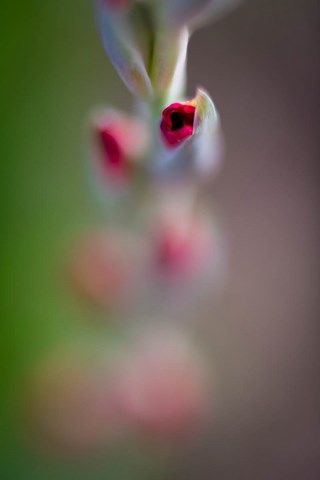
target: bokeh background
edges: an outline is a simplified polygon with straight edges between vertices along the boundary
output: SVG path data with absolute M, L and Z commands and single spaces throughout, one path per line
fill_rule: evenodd
M 197 84 L 205 86 L 211 93 L 221 114 L 227 145 L 225 166 L 213 189 L 212 197 L 222 216 L 229 246 L 230 272 L 226 293 L 211 319 L 213 309 L 208 305 L 205 313 L 210 321 L 211 343 L 216 369 L 219 373 L 220 407 L 212 426 L 189 450 L 179 456 L 172 479 L 267 480 L 318 479 L 320 474 L 319 295 L 319 179 L 317 129 L 319 110 L 319 8 L 314 0 L 247 0 L 234 12 L 196 33 L 192 38 L 189 59 L 190 95 Z M 84 311 L 65 290 L 62 269 L 66 246 L 75 233 L 103 221 L 103 217 L 90 193 L 85 173 L 84 124 L 91 107 L 110 102 L 124 109 L 130 109 L 130 98 L 105 57 L 95 30 L 90 0 L 39 1 L 0 0 L 0 95 L 1 297 L 1 478 L 8 480 L 115 479 L 154 478 L 137 453 L 126 454 L 125 460 L 116 456 L 79 463 L 65 459 L 58 462 L 40 454 L 29 445 L 19 413 L 19 404 L 29 367 L 57 342 L 95 335 Z

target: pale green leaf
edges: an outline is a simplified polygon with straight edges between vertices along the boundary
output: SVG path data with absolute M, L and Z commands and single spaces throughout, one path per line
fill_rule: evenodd
M 201 23 L 208 21 L 210 18 L 215 17 L 227 12 L 241 0 L 163 0 L 164 7 L 166 12 L 167 21 L 172 25 L 180 26 L 183 25 L 189 25 L 190 27 L 194 27 Z
M 152 87 L 142 54 L 137 45 L 132 28 L 129 20 L 130 18 L 126 11 L 121 11 L 115 10 L 108 6 L 100 0 L 95 1 L 96 11 L 96 16 L 104 47 L 112 64 L 128 88 L 132 93 L 144 98 L 149 98 L 152 94 Z

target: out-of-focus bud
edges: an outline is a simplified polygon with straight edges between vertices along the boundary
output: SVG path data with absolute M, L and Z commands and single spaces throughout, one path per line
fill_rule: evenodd
M 146 211 L 149 235 L 151 247 L 147 257 L 148 263 L 147 275 L 153 288 L 148 297 L 153 310 L 149 307 L 149 311 L 160 311 L 170 312 L 170 317 L 186 323 L 202 322 L 206 321 L 206 317 L 201 312 L 203 306 L 217 304 L 226 284 L 227 274 L 227 245 L 221 228 L 214 214 L 195 202 L 196 191 L 192 185 L 174 183 L 164 185 L 160 184 L 154 190 L 151 204 L 158 207 Z
M 184 25 L 188 25 L 192 28 L 197 26 L 200 23 L 206 22 L 210 18 L 219 16 L 225 13 L 236 5 L 241 0 L 164 0 L 164 8 L 166 13 L 166 17 L 169 24 L 178 27 Z
M 216 254 L 216 249 L 212 226 L 208 214 L 199 208 L 195 209 L 193 201 L 194 191 L 190 188 L 179 189 L 173 188 L 159 192 L 164 198 L 159 200 L 156 214 L 153 214 L 154 220 L 150 226 L 152 236 L 153 252 L 153 263 L 155 267 L 156 275 L 163 279 L 167 279 L 172 288 L 171 280 L 187 283 L 205 273 L 206 266 Z
M 90 361 L 84 359 L 82 352 L 77 352 L 69 346 L 69 350 L 59 349 L 39 366 L 33 374 L 29 386 L 30 392 L 27 398 L 27 407 L 28 421 L 36 444 L 50 454 L 69 455 L 82 455 L 110 445 L 116 438 L 118 434 L 118 428 L 115 416 L 107 371 L 101 372 L 99 368 Z
M 116 393 L 116 402 L 121 416 L 140 432 L 147 434 L 156 439 L 176 439 L 181 435 L 191 432 L 207 418 L 210 398 L 208 380 L 209 376 L 203 360 L 194 347 L 182 333 L 172 328 L 164 329 L 154 328 L 153 331 L 146 331 L 129 352 L 127 357 L 121 363 L 117 374 Z
M 113 317 L 122 322 L 131 321 L 136 312 L 143 312 L 153 288 L 150 276 L 150 247 L 146 238 L 123 229 L 91 232 L 80 238 L 74 249 L 69 265 L 68 276 L 71 286 L 80 298 L 97 307 L 103 312 L 114 313 Z
M 160 274 L 164 274 L 184 276 L 188 278 L 193 274 L 195 274 L 212 253 L 210 250 L 213 246 L 209 243 L 210 237 L 209 233 L 203 224 L 195 218 L 189 222 L 184 222 L 172 224 L 170 221 L 163 224 L 158 230 L 155 241 L 155 260 L 156 266 Z
M 194 245 L 191 244 L 190 239 L 184 235 L 184 232 L 179 231 L 173 231 L 169 228 L 163 230 L 157 240 L 156 251 L 156 262 L 161 268 L 180 272 L 186 269 L 193 258 L 194 254 Z
M 138 247 L 132 236 L 127 234 L 113 231 L 105 232 L 101 232 L 90 233 L 80 240 L 78 246 L 75 248 L 69 269 L 69 275 L 74 289 L 83 297 L 99 307 L 106 308 L 114 308 L 119 305 L 124 304 L 128 301 L 133 290 L 134 278 L 135 273 L 134 260 L 137 256 L 137 251 Z
M 137 96 L 144 98 L 149 98 L 152 94 L 152 87 L 143 56 L 142 52 L 139 47 L 131 20 L 129 7 L 133 2 L 121 0 L 95 0 L 95 4 L 96 16 L 104 47 L 114 67 L 130 91 Z
M 112 191 L 118 191 L 126 187 L 137 173 L 139 168 L 139 160 L 141 160 L 147 146 L 147 132 L 144 124 L 136 118 L 131 118 L 127 116 L 111 110 L 107 111 L 98 115 L 94 118 L 92 128 L 94 165 L 96 169 L 98 181 L 103 187 L 107 186 Z
M 203 89 L 198 89 L 196 97 L 190 101 L 184 102 L 176 102 L 168 106 L 163 110 L 160 125 L 160 133 L 165 149 L 159 153 L 155 160 L 156 165 L 155 168 L 159 171 L 167 169 L 170 171 L 171 167 L 181 168 L 183 174 L 192 172 L 199 175 L 200 177 L 207 178 L 216 173 L 217 168 L 220 164 L 223 148 L 223 144 L 219 118 L 218 114 L 212 101 L 208 94 Z
M 168 290 L 174 290 L 170 295 L 176 295 L 176 300 L 185 298 L 189 303 L 192 299 L 196 302 L 196 292 L 200 289 L 204 295 L 209 288 L 214 295 L 221 270 L 221 242 L 209 216 L 205 212 L 201 211 L 178 216 L 178 211 L 159 219 L 153 233 L 155 274 L 161 282 L 166 282 Z

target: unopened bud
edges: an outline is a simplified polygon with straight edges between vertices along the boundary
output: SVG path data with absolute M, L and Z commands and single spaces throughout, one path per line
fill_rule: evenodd
M 122 189 L 127 186 L 133 178 L 138 173 L 139 165 L 139 161 L 143 155 L 147 145 L 147 133 L 144 124 L 139 120 L 111 110 L 99 115 L 94 119 L 92 132 L 93 138 L 93 144 L 94 164 L 97 171 L 97 175 L 99 182 L 107 187 L 112 191 Z
M 162 113 L 162 119 L 160 127 L 163 140 L 170 149 L 178 146 L 194 134 L 194 129 L 195 107 L 191 102 L 185 102 L 183 103 L 174 103 L 165 108 Z
M 103 308 L 109 308 L 122 303 L 128 297 L 133 280 L 133 270 L 132 261 L 134 245 L 127 236 L 114 232 L 94 232 L 87 235 L 80 240 L 74 251 L 69 270 L 73 288 L 84 298 L 88 300 L 94 304 Z
M 156 329 L 152 332 L 146 332 L 138 342 L 135 348 L 128 352 L 128 358 L 120 364 L 118 376 L 117 402 L 120 413 L 139 431 L 155 438 L 161 438 L 172 439 L 193 431 L 194 428 L 199 426 L 208 415 L 209 395 L 209 389 L 207 373 L 203 360 L 182 333 L 178 332 L 173 329 L 161 330 Z
M 198 89 L 197 94 L 193 100 L 182 102 L 176 102 L 169 105 L 163 110 L 159 128 L 164 149 L 155 159 L 155 168 L 162 173 L 166 169 L 175 172 L 180 170 L 183 176 L 194 174 L 205 180 L 211 177 L 217 170 L 220 165 L 223 149 L 223 145 L 219 117 L 216 109 L 209 95 L 203 89 Z

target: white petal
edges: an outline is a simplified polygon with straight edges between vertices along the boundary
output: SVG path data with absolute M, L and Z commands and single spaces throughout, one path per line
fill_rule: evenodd
M 195 166 L 197 171 L 202 175 L 215 173 L 215 172 L 219 166 L 223 151 L 223 142 L 219 117 L 218 113 L 208 93 L 201 89 L 198 89 L 196 99 L 196 110 L 195 127 L 196 131 L 193 144 L 195 153 Z

